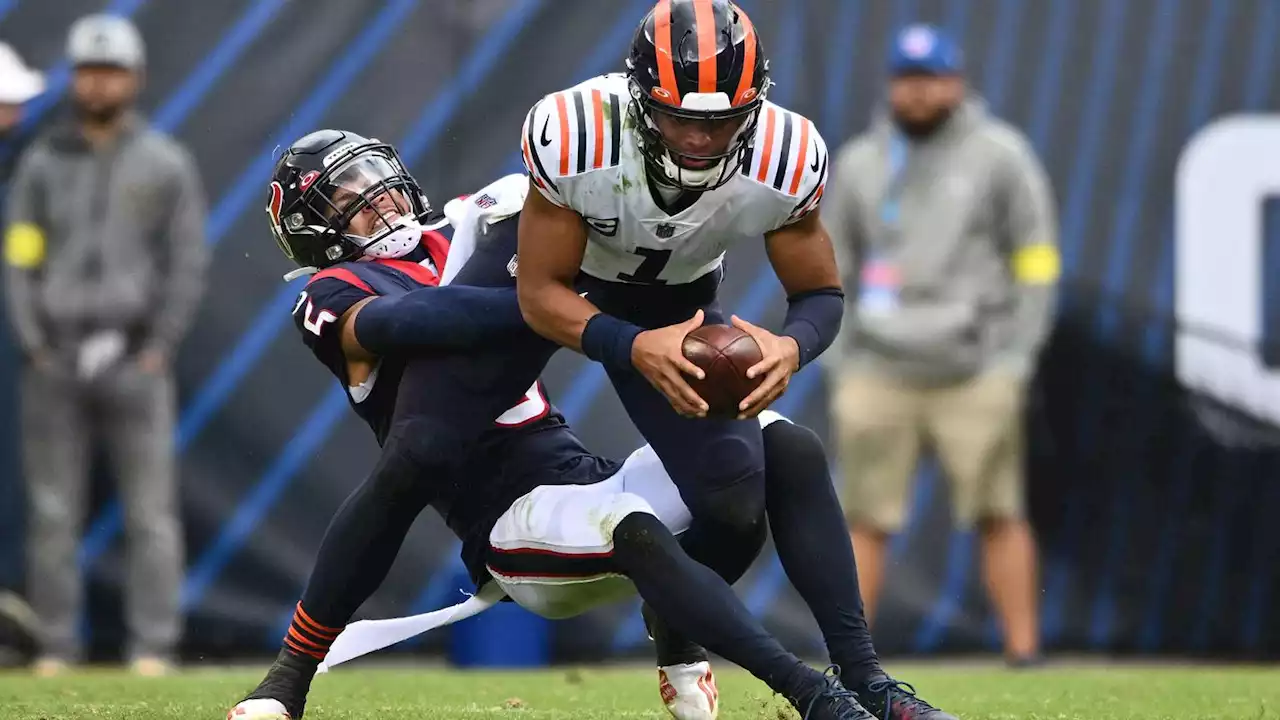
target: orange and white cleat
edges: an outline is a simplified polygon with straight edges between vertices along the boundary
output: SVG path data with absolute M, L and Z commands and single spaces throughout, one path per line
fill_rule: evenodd
M 709 661 L 700 661 L 695 663 L 661 666 L 658 671 L 660 693 L 665 706 L 675 720 L 716 720 L 718 713 L 718 691 Z

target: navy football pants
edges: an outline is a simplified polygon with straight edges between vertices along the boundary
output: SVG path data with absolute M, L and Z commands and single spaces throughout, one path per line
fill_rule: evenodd
M 692 558 L 710 567 L 732 584 L 743 575 L 763 547 L 766 537 L 764 452 L 759 421 L 709 418 L 684 418 L 677 414 L 666 398 L 635 369 L 609 370 L 609 377 L 631 420 L 661 459 L 693 516 L 693 525 L 680 541 Z M 587 291 L 587 297 L 603 311 L 650 329 L 685 321 L 702 307 L 708 324 L 727 322 L 714 297 L 720 278 L 719 270 L 688 284 L 676 286 L 637 286 L 603 281 L 585 276 L 579 278 L 578 289 Z

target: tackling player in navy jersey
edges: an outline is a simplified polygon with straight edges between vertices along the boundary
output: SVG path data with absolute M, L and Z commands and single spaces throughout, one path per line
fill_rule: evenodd
M 268 219 L 282 251 L 302 266 L 285 277 L 312 276 L 293 307 L 293 318 L 305 343 L 345 386 L 352 408 L 372 427 L 380 444 L 385 444 L 391 429 L 400 377 L 407 358 L 386 349 L 405 350 L 396 344 L 395 330 L 413 321 L 426 324 L 432 316 L 431 293 L 393 300 L 411 290 L 439 286 L 453 229 L 443 215 L 433 214 L 415 181 L 407 173 L 393 147 L 346 132 L 324 130 L 301 138 L 281 161 L 270 187 Z M 429 325 L 412 329 L 426 341 L 423 349 L 473 350 L 489 343 L 511 349 L 513 357 L 525 358 L 519 351 L 546 349 L 529 334 L 515 338 L 509 329 L 520 320 L 506 301 L 507 291 L 493 297 L 478 289 L 451 289 L 450 294 L 477 301 L 454 308 L 454 312 L 500 313 L 486 319 L 458 317 L 441 329 Z M 510 407 L 496 423 L 516 426 L 544 418 L 550 411 L 534 376 L 513 395 L 494 388 L 491 394 Z M 469 429 L 485 426 L 498 414 L 487 404 L 468 414 L 480 418 Z M 383 300 L 364 310 L 360 339 L 357 343 L 354 315 L 376 296 Z M 510 283 L 508 273 L 485 279 L 487 283 Z
M 348 133 L 321 130 L 298 141 L 278 162 L 269 197 L 269 223 L 282 248 L 312 279 L 293 308 L 297 327 L 308 346 L 347 389 L 352 405 L 373 430 L 383 450 L 375 469 L 339 510 L 328 531 L 277 661 L 259 687 L 230 714 L 240 719 L 300 717 L 315 668 L 358 608 L 382 581 L 414 518 L 430 504 L 462 540 L 465 563 L 481 590 L 490 581 L 519 603 L 551 618 L 574 614 L 635 588 L 676 629 L 756 674 L 813 718 L 868 718 L 854 696 L 790 656 L 753 620 L 722 580 L 683 554 L 673 535 L 688 528 L 689 512 L 652 449 L 645 447 L 620 464 L 587 453 L 536 384 L 539 370 L 556 347 L 524 326 L 514 294 L 516 224 L 527 186 L 518 175 L 502 179 L 460 206 L 471 209 L 450 246 L 450 226 L 436 218 L 392 147 Z M 832 617 L 850 609 L 861 614 L 851 554 L 820 442 L 812 432 L 775 417 L 762 418 L 770 492 L 768 510 L 785 570 L 807 557 L 828 566 L 827 574 L 795 579 L 802 595 L 851 596 L 852 604 L 813 608 L 836 658 L 841 645 L 861 643 L 858 619 Z M 710 720 L 718 712 L 713 679 L 705 655 L 660 668 L 663 701 L 677 720 Z M 882 706 L 881 718 L 925 717 L 906 711 L 924 706 L 886 677 L 866 704 Z
M 277 164 L 268 207 L 271 226 L 284 253 L 314 275 L 293 308 L 304 341 L 346 388 L 352 405 L 377 435 L 382 451 L 375 469 L 336 513 L 276 661 L 261 684 L 229 713 L 230 720 L 300 719 L 316 668 L 359 606 L 380 585 L 415 517 L 430 504 L 463 541 L 466 564 L 487 598 L 504 594 L 547 617 L 565 617 L 636 590 L 675 627 L 758 676 L 812 720 L 868 720 L 872 718 L 836 677 L 813 670 L 780 646 L 747 611 L 721 578 L 683 553 L 673 533 L 687 529 L 689 513 L 652 450 L 643 449 L 621 464 L 588 454 L 542 393 L 536 374 L 555 347 L 528 329 L 521 320 L 514 290 L 515 219 L 488 225 L 483 244 L 473 240 L 456 286 L 439 287 L 449 251 L 444 225 L 431 222 L 429 206 L 392 147 L 347 132 L 319 130 L 296 142 Z M 834 502 L 820 442 L 812 433 L 774 416 L 769 436 L 777 472 L 786 471 L 788 490 L 779 510 L 801 523 L 810 508 Z M 678 720 L 712 720 L 718 713 L 717 695 L 709 664 L 703 660 L 662 669 L 664 703 Z M 501 411 L 522 385 L 533 385 L 513 406 Z

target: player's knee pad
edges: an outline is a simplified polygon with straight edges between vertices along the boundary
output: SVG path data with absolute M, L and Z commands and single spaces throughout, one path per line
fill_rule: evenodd
M 417 468 L 419 472 L 436 471 L 449 465 L 467 445 L 464 438 L 459 437 L 455 427 L 445 419 L 429 415 L 422 415 L 396 419 L 384 444 L 384 449 L 394 446 L 397 453 Z
M 753 536 L 761 532 L 765 526 L 765 499 L 763 479 L 764 474 L 762 469 L 758 477 L 731 486 L 712 489 L 704 494 L 699 507 L 691 506 L 695 523 L 701 521 L 713 524 L 722 532 L 737 537 Z
M 420 511 L 437 495 L 431 484 L 420 475 L 410 472 L 388 472 L 385 468 L 381 471 L 377 470 L 367 478 L 361 492 L 382 507 L 395 508 L 407 511 L 411 509 Z
M 668 540 L 675 538 L 670 532 L 652 512 L 641 511 L 637 510 L 628 514 L 619 521 L 613 531 L 613 540 L 615 553 L 648 555 L 664 545 Z
M 761 445 L 735 434 L 713 439 L 698 449 L 699 455 L 691 465 L 696 476 L 690 480 L 682 478 L 677 484 L 696 521 L 711 522 L 734 534 L 752 532 L 755 526 L 764 522 L 765 503 L 764 488 L 764 457 Z
M 785 472 L 787 468 L 798 462 L 803 463 L 807 466 L 817 462 L 826 464 L 826 454 L 824 446 L 818 435 L 809 428 L 788 422 L 776 422 L 763 429 L 765 466 L 770 474 Z
M 817 434 L 807 427 L 787 422 L 776 422 L 765 428 L 763 435 L 767 486 L 770 492 L 776 491 L 796 495 L 809 490 L 833 492 L 825 447 Z
M 385 442 L 378 460 L 365 483 L 365 489 L 387 502 L 423 505 L 431 499 L 433 482 L 438 482 L 447 471 L 442 462 L 423 461 L 421 455 L 414 452 L 412 445 L 392 436 Z

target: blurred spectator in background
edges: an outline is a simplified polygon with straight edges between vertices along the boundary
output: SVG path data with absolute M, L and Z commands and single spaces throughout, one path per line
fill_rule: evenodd
M 169 362 L 198 304 L 206 258 L 204 238 L 205 204 L 194 161 L 170 138 L 150 128 L 133 110 L 142 82 L 144 47 L 136 28 L 125 19 L 97 14 L 77 21 L 69 32 L 68 55 L 73 66 L 72 97 L 74 116 L 42 133 L 24 153 L 10 186 L 5 241 L 8 306 L 25 359 L 21 390 L 23 447 L 29 499 L 28 599 L 41 620 L 37 674 L 52 675 L 83 656 L 77 632 L 84 588 L 78 570 L 77 547 L 89 495 L 89 462 L 96 443 L 104 443 L 123 505 L 127 555 L 126 608 L 130 643 L 127 654 L 136 673 L 159 674 L 167 670 L 180 631 L 179 592 L 183 563 L 173 449 L 174 385 Z
M 0 400 L 0 479 L 0 666 L 11 665 L 21 661 L 30 652 L 35 626 L 35 616 L 19 594 L 22 584 L 22 557 L 23 499 L 17 449 L 16 354 L 9 330 L 0 323 Z M 9 151 L 0 162 L 0 186 L 7 186 L 13 170 L 13 159 L 19 155 L 17 128 L 22 119 L 24 104 L 44 91 L 45 84 L 43 74 L 28 67 L 8 43 L 0 43 L 0 145 L 9 146 Z
M 1023 411 L 1026 388 L 1049 327 L 1058 268 L 1054 202 L 1045 172 L 1022 134 L 989 115 L 979 98 L 966 96 L 960 47 L 934 27 L 919 25 L 901 31 L 891 48 L 888 112 L 868 131 L 841 148 L 823 216 L 840 258 L 850 305 L 837 364 L 833 414 L 846 491 L 845 503 L 870 618 L 882 583 L 887 537 L 903 527 L 911 479 L 924 441 L 931 443 L 950 482 L 953 518 L 960 528 L 980 528 L 984 578 L 1004 630 L 1006 659 L 1017 666 L 1039 659 L 1036 546 L 1025 516 L 1023 477 Z

